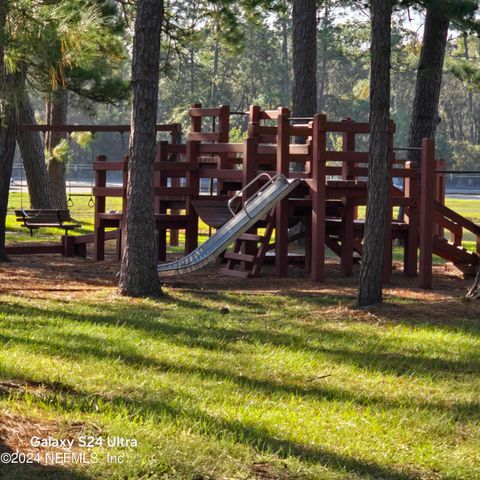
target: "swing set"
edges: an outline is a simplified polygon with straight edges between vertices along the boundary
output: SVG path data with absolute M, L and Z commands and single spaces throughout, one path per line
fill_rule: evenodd
M 65 231 L 60 243 L 40 243 L 6 246 L 7 253 L 16 255 L 21 254 L 60 253 L 67 256 L 77 255 L 86 257 L 86 246 L 94 240 L 93 234 L 72 236 L 68 233 L 82 226 L 72 218 L 70 211 L 75 205 L 72 192 L 72 179 L 70 175 L 67 187 L 67 209 L 35 209 L 25 208 L 24 201 L 23 168 L 21 168 L 20 203 L 20 209 L 15 211 L 17 221 L 30 231 L 32 237 L 34 231 L 43 228 L 57 228 Z M 124 134 L 130 132 L 130 125 L 36 125 L 24 124 L 19 126 L 19 131 L 54 132 L 64 132 L 68 134 L 68 143 L 71 144 L 71 133 L 76 132 L 90 132 L 94 138 L 96 132 L 115 132 L 120 134 L 122 146 L 125 148 Z M 181 134 L 181 126 L 177 124 L 161 124 L 156 127 L 157 132 L 169 132 L 172 142 L 177 142 Z M 91 210 L 95 207 L 93 192 L 94 181 L 93 176 L 90 185 L 90 195 L 87 205 Z M 117 249 L 120 236 L 118 230 L 106 232 L 106 239 L 117 239 Z M 95 154 L 92 146 L 90 149 L 92 173 L 94 169 Z M 74 169 L 76 172 L 78 166 L 74 165 Z

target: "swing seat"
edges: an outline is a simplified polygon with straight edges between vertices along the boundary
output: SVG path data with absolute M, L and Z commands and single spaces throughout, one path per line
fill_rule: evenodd
M 70 230 L 71 231 L 82 226 L 73 220 L 68 209 L 22 209 L 20 210 L 15 210 L 15 213 L 17 221 L 30 230 L 30 235 L 33 236 L 33 230 L 41 228 L 58 228 L 64 230 L 67 237 Z

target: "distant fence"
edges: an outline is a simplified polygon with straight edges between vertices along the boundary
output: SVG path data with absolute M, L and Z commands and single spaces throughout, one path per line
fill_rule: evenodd
M 448 193 L 467 193 L 476 194 L 480 195 L 480 172 L 476 173 L 471 173 L 451 172 L 446 174 L 446 188 Z

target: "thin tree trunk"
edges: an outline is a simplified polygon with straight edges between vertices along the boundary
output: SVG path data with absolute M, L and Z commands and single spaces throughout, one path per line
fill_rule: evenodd
M 426 138 L 435 138 L 437 127 L 440 121 L 438 111 L 443 74 L 443 70 L 449 25 L 449 20 L 432 8 L 428 8 L 426 15 L 422 45 L 417 73 L 415 92 L 412 111 L 412 115 L 408 139 L 408 148 L 420 148 L 422 140 Z M 407 154 L 407 160 L 419 162 L 421 158 L 421 152 L 417 150 L 409 150 Z M 404 210 L 402 206 L 398 213 L 398 221 L 404 221 Z
M 320 113 L 325 110 L 325 98 L 328 79 L 328 28 L 330 21 L 330 6 L 328 1 L 325 2 L 324 14 L 322 24 L 323 31 L 322 34 L 322 59 L 318 91 L 318 96 L 317 109 Z
M 447 115 L 449 135 L 451 140 L 456 140 L 455 125 L 455 121 L 453 113 L 453 107 L 450 107 L 448 103 L 445 106 L 445 111 Z
M 67 209 L 66 178 L 66 168 L 65 159 L 54 156 L 53 152 L 56 146 L 67 137 L 65 132 L 56 131 L 52 132 L 48 132 L 46 136 L 46 149 L 49 153 L 50 158 L 47 166 L 52 193 L 53 204 L 54 208 L 63 209 Z M 67 121 L 67 117 L 68 95 L 66 89 L 61 88 L 51 93 L 51 97 L 47 103 L 47 124 L 53 126 L 64 125 Z
M 53 200 L 45 158 L 43 143 L 39 132 L 18 131 L 17 140 L 24 166 L 27 180 L 31 208 L 39 209 L 44 208 L 53 208 Z M 18 106 L 18 118 L 20 123 L 25 124 L 37 124 L 28 93 L 25 90 Z
M 8 0 L 0 0 L 0 261 L 8 261 L 8 257 L 5 250 L 6 230 L 6 219 L 8 203 L 10 184 L 14 158 L 16 142 L 17 122 L 15 111 L 15 97 L 16 83 L 12 75 L 6 73 L 4 59 L 4 44 L 6 19 L 9 6 Z
M 470 143 L 475 144 L 475 122 L 474 118 L 473 97 L 473 93 L 469 88 L 468 90 L 467 98 L 468 102 L 468 107 L 470 126 L 470 138 L 469 136 Z M 463 37 L 464 43 L 465 59 L 470 62 L 469 47 L 468 36 L 467 32 L 464 32 Z
M 160 285 L 156 269 L 155 234 L 155 222 L 153 204 L 154 193 L 153 184 L 156 143 L 156 133 L 155 129 L 157 112 L 159 72 L 160 42 L 160 34 L 163 18 L 163 2 L 156 0 L 138 0 L 133 49 L 132 70 L 132 110 L 131 123 L 132 127 L 130 140 L 125 233 L 125 244 L 122 261 L 119 288 L 120 294 L 133 296 L 159 295 Z
M 194 50 L 192 47 L 190 50 L 189 66 L 190 74 L 190 103 L 195 103 L 195 77 L 196 79 L 195 72 L 195 63 Z
M 443 69 L 449 24 L 449 20 L 430 7 L 426 15 L 423 40 L 418 69 L 408 144 L 409 147 L 420 147 L 423 138 L 434 138 L 439 121 L 438 108 L 442 83 Z M 420 161 L 420 155 L 419 151 L 410 151 L 407 158 L 412 161 Z
M 317 8 L 315 0 L 293 0 L 292 19 L 293 25 L 292 46 L 293 74 L 294 79 L 293 84 L 293 115 L 297 117 L 312 117 L 316 110 L 317 97 L 316 92 L 316 14 Z
M 211 84 L 210 99 L 210 104 L 212 107 L 216 105 L 217 101 L 217 89 L 219 60 L 219 56 L 220 44 L 218 36 L 219 36 L 219 31 L 218 24 L 215 27 L 215 38 L 214 51 L 213 68 L 213 72 Z
M 283 69 L 282 67 L 281 98 L 282 106 L 289 106 L 291 97 L 290 96 L 290 73 L 288 49 L 288 36 L 287 19 L 286 15 L 282 15 L 280 20 L 282 32 L 282 61 Z
M 364 252 L 362 257 L 357 305 L 361 307 L 382 303 L 384 236 L 386 227 L 388 188 L 389 190 L 388 169 L 389 137 L 390 98 L 391 82 L 390 76 L 391 44 L 391 27 L 392 5 L 391 0 L 371 0 L 371 9 L 372 34 L 371 41 L 370 106 L 369 172 L 368 181 L 368 194 L 364 246 Z

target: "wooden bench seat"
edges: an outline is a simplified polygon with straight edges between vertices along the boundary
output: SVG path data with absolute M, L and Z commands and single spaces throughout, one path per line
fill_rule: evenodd
M 81 225 L 73 220 L 68 209 L 23 209 L 15 211 L 16 219 L 18 222 L 22 223 L 24 227 L 29 229 L 32 236 L 34 230 L 41 228 L 58 228 L 64 230 L 66 235 L 68 235 L 69 231 L 79 228 Z

